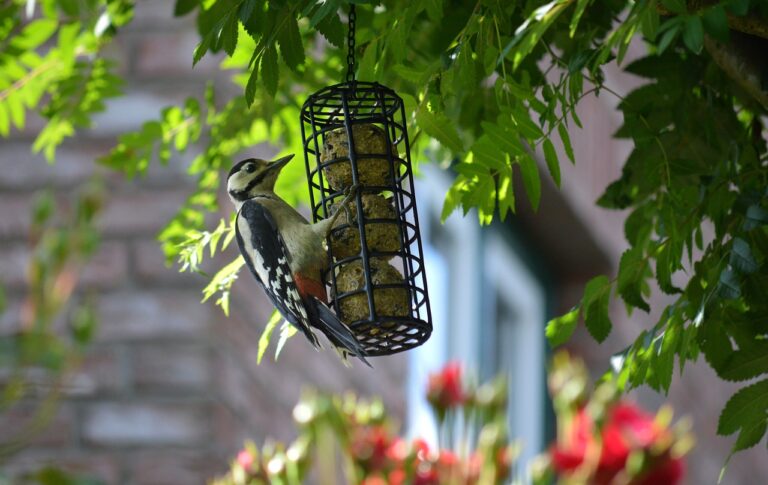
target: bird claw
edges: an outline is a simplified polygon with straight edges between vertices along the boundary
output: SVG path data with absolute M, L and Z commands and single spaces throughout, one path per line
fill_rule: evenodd
M 346 188 L 343 193 L 349 198 L 355 195 L 359 192 L 360 188 L 360 184 L 358 183 L 359 184 L 354 184 Z

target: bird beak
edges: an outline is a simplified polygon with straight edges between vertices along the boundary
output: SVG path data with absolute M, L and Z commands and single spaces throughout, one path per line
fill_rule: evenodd
M 278 171 L 288 163 L 294 156 L 294 154 L 290 154 L 277 160 L 270 163 L 269 168 L 270 171 L 274 170 L 278 170 Z

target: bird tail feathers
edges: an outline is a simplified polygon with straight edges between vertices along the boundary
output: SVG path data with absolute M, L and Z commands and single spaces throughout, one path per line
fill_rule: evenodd
M 323 325 L 317 327 L 343 354 L 348 353 L 357 357 L 367 365 L 372 367 L 365 357 L 366 353 L 362 346 L 355 337 L 351 330 L 343 323 L 339 319 L 328 307 L 316 298 L 311 300 L 315 308 L 318 319 Z

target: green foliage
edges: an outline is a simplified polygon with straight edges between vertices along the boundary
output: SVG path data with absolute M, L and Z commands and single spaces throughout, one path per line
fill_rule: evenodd
M 70 202 L 68 209 L 59 209 L 50 192 L 39 195 L 33 208 L 29 236 L 31 254 L 27 271 L 28 279 L 24 302 L 26 310 L 21 316 L 16 329 L 5 333 L 0 340 L 0 369 L 6 377 L 0 399 L 0 409 L 11 410 L 24 399 L 27 412 L 31 397 L 38 398 L 32 412 L 13 434 L 4 437 L 0 450 L 0 458 L 4 459 L 20 450 L 41 431 L 53 416 L 54 407 L 60 397 L 63 380 L 68 372 L 75 368 L 82 357 L 82 350 L 92 339 L 96 330 L 95 303 L 91 297 L 78 298 L 74 293 L 84 266 L 98 248 L 99 235 L 94 223 L 102 205 L 103 194 L 99 184 L 95 182 L 81 190 Z M 56 328 L 56 324 L 64 321 L 68 325 L 64 329 Z M 32 373 L 39 376 L 31 383 L 27 377 Z
M 45 0 L 41 2 L 41 17 L 31 21 L 25 21 L 25 3 L 28 17 L 34 12 L 35 2 L 7 2 L 0 10 L 0 58 L 0 136 L 8 136 L 12 126 L 21 131 L 26 127 L 27 111 L 34 111 L 48 121 L 38 135 L 33 146 L 35 151 L 42 151 L 50 162 L 54 159 L 56 147 L 79 128 L 90 127 L 92 115 L 104 110 L 104 100 L 119 95 L 121 80 L 110 72 L 113 63 L 99 56 L 101 49 L 108 44 L 117 29 L 132 19 L 133 3 L 127 0 L 118 0 L 83 2 Z
M 549 324 L 547 334 L 553 345 L 565 341 L 581 318 L 598 342 L 608 337 L 612 326 L 608 310 L 613 295 L 621 299 L 629 310 L 650 310 L 650 296 L 656 288 L 674 297 L 655 324 L 651 324 L 614 359 L 615 378 L 623 388 L 644 385 L 667 391 L 676 360 L 680 367 L 702 355 L 723 380 L 764 379 L 768 364 L 761 356 L 768 331 L 768 303 L 763 296 L 768 280 L 768 156 L 764 135 L 765 107 L 719 67 L 707 49 L 713 39 L 729 43 L 732 29 L 743 19 L 768 24 L 765 2 L 724 0 L 700 6 L 681 0 L 625 0 L 427 1 L 357 1 L 357 77 L 396 88 L 404 101 L 414 161 L 428 159 L 451 169 L 456 176 L 446 196 L 442 219 L 457 211 L 475 211 L 482 225 L 517 211 L 513 179 L 521 181 L 531 207 L 538 208 L 542 194 L 541 169 L 560 185 L 562 154 L 576 164 L 570 129 L 583 126 L 575 107 L 587 95 L 616 97 L 624 122 L 615 135 L 633 143 L 621 175 L 597 201 L 605 208 L 628 210 L 624 233 L 631 247 L 621 256 L 615 278 L 599 275 L 589 282 L 577 308 Z M 198 182 L 195 191 L 159 236 L 169 262 L 179 259 L 193 271 L 218 250 L 220 238 L 232 238 L 230 225 L 206 232 L 210 214 L 218 211 L 222 172 L 257 143 L 271 142 L 294 154 L 302 152 L 298 110 L 308 94 L 344 78 L 346 62 L 344 12 L 349 2 L 338 0 L 176 0 L 175 15 L 194 15 L 201 42 L 190 56 L 191 65 L 213 52 L 225 54 L 221 67 L 230 70 L 242 94 L 216 104 L 212 89 L 180 106 L 169 107 L 136 132 L 122 135 L 113 151 L 100 161 L 131 176 L 144 174 L 152 161 L 166 162 L 176 153 L 192 159 L 187 172 Z M 103 108 L 105 98 L 118 94 L 119 83 L 100 53 L 119 27 L 130 21 L 131 1 L 44 0 L 34 21 L 25 19 L 25 2 L 18 0 L 0 8 L 0 124 L 0 136 L 25 127 L 29 110 L 49 120 L 34 146 L 53 158 L 55 147 Z M 292 204 L 307 200 L 302 164 L 294 162 L 283 172 L 277 191 Z M 204 291 L 205 300 L 219 294 L 217 302 L 226 312 L 229 292 L 242 264 L 232 262 L 214 276 Z M 758 441 L 766 429 L 755 413 L 741 413 L 722 432 L 741 429 L 737 449 Z M 604 68 L 609 63 L 646 81 L 623 96 L 605 81 Z M 624 60 L 632 41 L 640 38 L 649 47 L 648 54 L 627 65 Z

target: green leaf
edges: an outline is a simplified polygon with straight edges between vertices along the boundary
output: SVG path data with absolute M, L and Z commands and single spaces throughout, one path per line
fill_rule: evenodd
M 271 96 L 275 95 L 277 91 L 279 70 L 277 60 L 277 49 L 273 46 L 266 47 L 266 49 L 261 62 L 261 75 L 264 81 L 264 85 L 266 90 Z
M 731 14 L 738 16 L 746 16 L 749 10 L 750 0 L 732 0 L 727 3 L 726 7 Z
M 766 421 L 768 417 L 768 378 L 741 389 L 730 398 L 720 415 L 718 423 L 717 433 L 721 435 L 730 435 L 740 430 L 739 449 L 744 449 L 750 447 L 759 442 L 765 432 Z
M 524 186 L 533 210 L 536 211 L 538 210 L 541 194 L 541 183 L 537 165 L 535 159 L 526 153 L 522 156 L 518 157 Z
M 663 34 L 657 45 L 657 51 L 659 55 L 663 54 L 679 33 L 682 28 L 682 17 L 677 17 L 668 20 L 660 27 L 659 32 L 663 32 Z
M 765 421 L 756 420 L 743 427 L 731 451 L 735 452 L 748 449 L 758 444 L 765 434 L 768 427 L 768 423 Z
M 736 351 L 731 351 L 723 361 L 717 365 L 716 371 L 721 378 L 731 381 L 741 381 L 751 379 L 762 375 L 768 373 L 768 345 L 763 341 L 756 341 L 750 345 Z
M 260 364 L 270 342 L 271 336 L 277 326 L 283 319 L 282 315 L 276 310 L 274 310 L 262 333 L 259 339 L 257 354 L 257 364 Z
M 447 219 L 461 204 L 464 189 L 466 186 L 466 180 L 462 175 L 458 175 L 454 180 L 446 195 L 441 212 L 441 223 L 445 223 Z
M 333 14 L 327 16 L 315 26 L 319 33 L 325 37 L 328 42 L 337 47 L 341 47 L 344 45 L 345 37 L 345 29 L 338 15 L 334 12 Z
M 376 79 L 376 66 L 379 59 L 379 43 L 378 39 L 373 39 L 367 46 L 359 63 L 356 75 L 359 78 L 367 81 Z
M 747 231 L 763 226 L 768 225 L 768 211 L 759 205 L 755 204 L 748 207 L 746 214 L 746 218 L 743 224 L 743 229 Z
M 251 17 L 261 0 L 244 0 L 240 6 L 238 13 L 238 17 L 243 24 L 246 24 Z
M 620 260 L 617 287 L 619 293 L 627 304 L 641 309 L 647 312 L 650 312 L 650 307 L 643 297 L 641 289 L 648 272 L 648 263 L 645 259 L 641 247 L 636 247 L 625 251 L 622 255 Z
M 532 141 L 542 138 L 544 134 L 539 126 L 533 122 L 526 107 L 521 104 L 514 109 L 510 114 L 515 125 L 523 136 Z
M 200 43 L 196 47 L 193 54 L 193 67 L 197 64 L 208 51 L 211 47 L 211 45 L 215 38 L 214 32 L 210 32 L 203 37 Z
M 297 328 L 285 320 L 282 325 L 278 342 L 276 347 L 275 354 L 275 360 L 277 360 L 285 344 L 290 337 L 294 336 L 298 332 Z
M 53 19 L 38 19 L 32 21 L 25 27 L 22 35 L 18 36 L 13 39 L 13 47 L 24 50 L 34 50 L 49 39 L 56 31 L 59 24 Z
M 9 115 L 5 104 L 0 103 L 0 136 L 7 137 L 10 132 L 10 124 Z
M 701 18 L 698 16 L 694 15 L 687 18 L 684 25 L 683 36 L 683 41 L 689 49 L 697 54 L 701 52 L 703 46 L 704 34 L 703 26 Z
M 304 63 L 305 56 L 300 34 L 297 19 L 287 6 L 277 18 L 281 19 L 280 29 L 277 34 L 277 39 L 283 60 L 289 68 L 295 71 L 298 67 Z
M 473 158 L 474 162 L 481 164 L 490 169 L 503 170 L 509 166 L 506 153 L 498 148 L 500 147 L 492 141 L 488 135 L 484 135 L 477 139 L 470 149 L 473 154 Z
M 499 208 L 499 213 L 501 220 L 504 220 L 506 216 L 509 212 L 515 213 L 515 200 L 513 180 L 513 172 L 511 166 L 498 173 L 498 186 L 497 193 Z
M 665 393 L 668 392 L 671 384 L 674 367 L 674 358 L 679 346 L 683 329 L 682 321 L 678 318 L 672 318 L 668 323 L 663 335 L 662 340 L 652 366 L 654 379 L 658 385 Z
M 237 45 L 239 28 L 238 17 L 235 13 L 231 13 L 228 17 L 222 28 L 220 35 L 223 49 L 229 56 L 233 55 Z
M 580 20 L 586 8 L 592 0 L 578 0 L 573 16 L 569 25 L 569 34 L 572 39 L 575 34 Z
M 661 4 L 669 10 L 675 13 L 679 14 L 683 14 L 687 13 L 687 8 L 685 0 L 662 0 Z
M 548 137 L 543 143 L 543 149 L 547 166 L 552 177 L 557 187 L 560 187 L 561 178 L 559 162 L 557 156 L 554 146 Z
M 609 315 L 609 307 L 611 283 L 606 276 L 600 275 L 590 280 L 586 285 L 581 305 L 584 310 L 584 318 L 586 327 L 594 339 L 599 342 L 604 341 L 610 333 L 612 326 Z
M 178 17 L 183 16 L 189 13 L 195 9 L 199 4 L 199 0 L 177 0 L 175 4 L 174 11 L 174 16 Z
M 464 151 L 464 147 L 453 122 L 443 113 L 431 113 L 424 105 L 416 111 L 416 122 L 421 129 L 427 134 L 455 153 L 460 153 Z
M 422 0 L 426 11 L 430 19 L 435 22 L 440 22 L 443 18 L 443 0 Z
M 481 125 L 484 133 L 490 140 L 494 144 L 503 152 L 508 154 L 511 158 L 527 154 L 517 132 L 513 130 L 509 123 L 503 123 L 504 119 L 500 118 L 499 124 L 495 124 L 483 121 Z
M 255 97 L 258 85 L 258 70 L 257 66 L 254 66 L 250 74 L 246 85 L 245 92 L 245 96 L 246 102 L 249 107 L 253 104 Z
M 574 165 L 575 163 L 575 158 L 574 153 L 569 134 L 568 135 L 568 130 L 564 123 L 558 124 L 558 132 L 567 156 Z
M 721 272 L 718 283 L 718 292 L 723 299 L 735 299 L 741 296 L 741 292 L 740 283 L 735 273 L 730 269 L 726 269 Z
M 752 253 L 750 246 L 744 239 L 738 237 L 733 240 L 730 259 L 730 265 L 737 271 L 748 274 L 757 271 L 758 265 Z
M 95 310 L 92 304 L 82 304 L 77 310 L 73 316 L 71 321 L 72 333 L 75 340 L 79 345 L 83 346 L 90 343 L 96 331 L 97 323 L 98 323 Z
M 669 240 L 662 244 L 659 248 L 656 255 L 656 279 L 660 289 L 667 294 L 674 294 L 679 293 L 683 290 L 674 286 L 671 280 L 671 276 L 679 267 L 681 252 L 675 250 L 676 242 Z
M 577 326 L 581 308 L 577 307 L 576 308 L 565 314 L 551 320 L 547 324 L 545 332 L 549 345 L 554 348 L 563 344 L 568 341 L 575 330 Z
M 340 7 L 339 0 L 326 0 L 323 2 L 318 2 L 318 6 L 312 11 L 312 15 L 310 16 L 310 27 L 315 28 L 320 23 L 327 18 L 334 15 Z
M 721 5 L 716 5 L 712 7 L 705 9 L 702 16 L 703 25 L 706 33 L 718 40 L 726 43 L 729 39 L 729 30 L 727 14 L 724 7 Z

